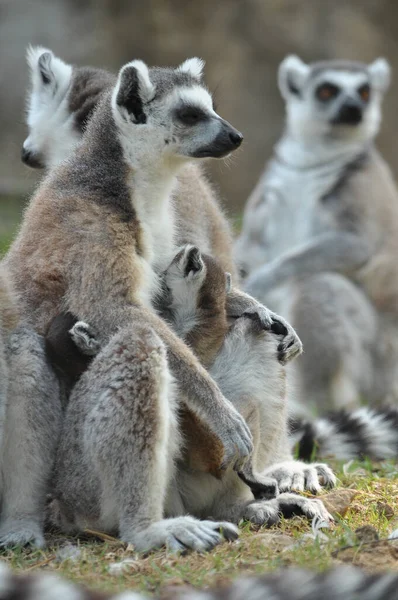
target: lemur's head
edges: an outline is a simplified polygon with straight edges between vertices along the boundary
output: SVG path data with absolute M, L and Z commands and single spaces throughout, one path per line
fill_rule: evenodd
M 379 58 L 369 65 L 347 61 L 326 61 L 307 64 L 296 56 L 288 56 L 280 65 L 278 78 L 280 90 L 286 104 L 288 133 L 299 139 L 310 140 L 321 137 L 366 141 L 372 139 L 378 131 L 381 119 L 381 102 L 390 82 L 390 67 L 385 59 Z
M 188 244 L 178 251 L 169 266 L 163 274 L 163 287 L 167 297 L 166 303 L 172 308 L 184 307 L 186 312 L 199 309 L 204 309 L 217 310 L 218 306 L 225 308 L 226 296 L 231 289 L 231 275 L 225 272 L 217 261 L 209 255 L 200 252 L 198 247 Z
M 60 162 L 70 154 L 73 148 L 81 139 L 87 122 L 104 90 L 114 85 L 116 77 L 100 69 L 86 67 L 80 68 L 69 65 L 54 55 L 52 51 L 41 47 L 28 47 L 27 60 L 31 77 L 31 84 L 27 99 L 27 114 L 28 136 L 24 142 L 21 153 L 22 161 L 28 166 L 34 168 L 50 167 Z
M 142 157 L 153 157 L 157 161 L 182 161 L 194 158 L 225 157 L 240 146 L 243 136 L 215 112 L 211 95 L 202 82 L 203 61 L 197 58 L 187 60 L 177 68 L 148 68 L 141 60 L 134 60 L 123 67 L 119 73 L 118 80 L 113 92 L 112 101 L 112 110 L 124 149 L 132 158 L 139 152 Z

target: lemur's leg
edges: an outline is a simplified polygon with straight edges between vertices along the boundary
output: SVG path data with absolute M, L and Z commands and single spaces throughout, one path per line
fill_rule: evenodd
M 238 535 L 232 524 L 199 521 L 191 517 L 163 518 L 167 487 L 173 475 L 175 459 L 178 453 L 179 439 L 176 418 L 175 394 L 168 368 L 164 343 L 147 324 L 134 324 L 119 331 L 101 351 L 75 387 L 70 399 L 56 465 L 56 496 L 59 507 L 61 526 L 68 519 L 77 530 L 89 525 L 107 531 L 118 531 L 121 539 L 134 545 L 137 550 L 145 551 L 165 545 L 174 551 L 190 548 L 202 551 L 212 548 L 222 540 L 222 536 L 234 538 Z
M 58 380 L 46 362 L 43 339 L 29 328 L 20 325 L 11 335 L 7 349 L 9 364 L 9 382 L 5 432 L 1 454 L 2 488 L 2 506 L 0 526 L 0 544 L 6 546 L 24 545 L 28 543 L 38 546 L 44 546 L 43 529 L 45 509 L 45 500 L 53 465 L 53 461 L 61 425 L 62 413 Z

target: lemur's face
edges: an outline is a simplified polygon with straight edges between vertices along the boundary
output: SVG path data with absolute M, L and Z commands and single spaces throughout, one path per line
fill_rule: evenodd
M 308 139 L 325 136 L 331 138 L 365 141 L 374 137 L 378 131 L 381 119 L 381 104 L 383 96 L 389 85 L 390 71 L 388 64 L 384 59 L 379 59 L 368 66 L 364 64 L 345 61 L 328 61 L 307 65 L 296 57 L 291 56 L 283 61 L 279 70 L 279 85 L 286 104 L 288 132 L 299 138 Z
M 31 89 L 28 97 L 27 116 L 27 124 L 30 132 L 23 144 L 21 158 L 26 165 L 33 168 L 44 168 L 58 163 L 68 156 L 81 137 L 74 124 L 73 116 L 70 111 L 67 96 L 72 74 L 72 67 L 54 56 L 52 52 L 42 48 L 29 48 L 28 53 L 28 62 L 31 73 Z
M 240 146 L 243 136 L 215 112 L 211 96 L 201 81 L 203 64 L 200 59 L 194 58 L 186 61 L 177 69 L 163 68 L 148 69 L 142 61 L 133 61 L 122 68 L 113 95 L 112 103 L 115 120 L 120 131 L 125 139 L 131 137 L 132 143 L 131 153 L 136 155 L 138 149 L 143 156 L 151 156 L 157 160 L 184 161 L 192 158 L 225 157 Z
M 163 274 L 163 286 L 168 297 L 170 307 L 184 307 L 188 310 L 199 305 L 199 298 L 205 293 L 206 295 L 211 294 L 216 298 L 225 297 L 231 288 L 231 277 L 229 273 L 225 273 L 217 262 L 209 256 L 201 253 L 198 247 L 191 245 L 187 245 L 180 249 L 177 253 L 168 267 Z

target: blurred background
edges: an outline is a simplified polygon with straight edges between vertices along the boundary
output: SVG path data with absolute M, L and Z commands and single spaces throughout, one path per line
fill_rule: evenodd
M 398 2 L 394 0 L 0 0 L 0 251 L 5 248 L 12 236 L 24 202 L 38 181 L 40 173 L 31 171 L 20 163 L 20 149 L 26 134 L 24 122 L 24 106 L 28 75 L 25 57 L 26 46 L 30 43 L 46 46 L 71 64 L 100 66 L 116 71 L 124 62 L 140 57 L 151 65 L 177 65 L 188 57 L 196 55 L 206 59 L 206 78 L 209 88 L 214 92 L 219 112 L 245 134 L 245 142 L 229 166 L 221 162 L 209 165 L 212 178 L 220 192 L 223 204 L 231 216 L 239 215 L 283 127 L 283 106 L 276 84 L 277 66 L 287 53 L 295 53 L 307 61 L 334 58 L 348 58 L 369 62 L 379 56 L 386 56 L 392 64 L 393 73 L 398 72 Z M 394 170 L 398 173 L 398 143 L 395 120 L 398 86 L 394 82 L 385 102 L 384 123 L 378 144 Z

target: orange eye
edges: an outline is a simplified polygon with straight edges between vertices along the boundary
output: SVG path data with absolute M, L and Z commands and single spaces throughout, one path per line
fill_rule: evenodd
M 324 83 L 317 88 L 316 93 L 318 100 L 325 102 L 337 96 L 339 92 L 339 88 L 336 86 L 332 84 L 328 83 Z
M 365 85 L 360 88 L 359 88 L 358 92 L 363 102 L 368 102 L 370 98 L 370 89 L 369 85 L 365 84 Z

